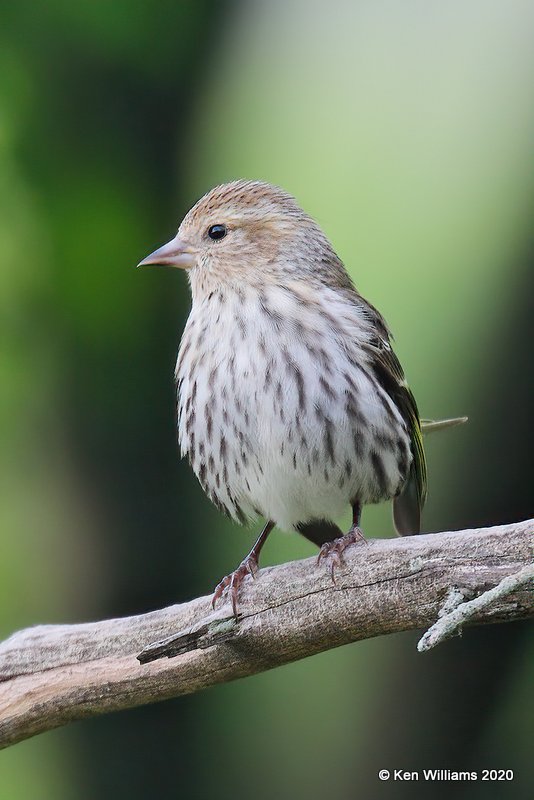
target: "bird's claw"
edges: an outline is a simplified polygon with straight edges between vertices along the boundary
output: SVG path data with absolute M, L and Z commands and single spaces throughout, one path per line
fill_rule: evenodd
M 351 545 L 357 543 L 368 543 L 359 527 L 352 527 L 348 533 L 332 541 L 323 544 L 317 557 L 317 565 L 326 559 L 330 565 L 330 570 L 333 583 L 336 584 L 335 570 L 345 564 L 344 552 Z
M 229 598 L 232 605 L 233 615 L 237 620 L 238 614 L 238 596 L 241 585 L 248 574 L 255 580 L 258 569 L 258 560 L 250 553 L 233 572 L 223 578 L 215 588 L 212 600 L 212 608 L 215 608 L 217 602 L 225 593 Z

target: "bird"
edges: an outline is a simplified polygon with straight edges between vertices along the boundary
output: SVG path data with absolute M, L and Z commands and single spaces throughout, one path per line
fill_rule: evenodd
M 333 579 L 348 546 L 366 541 L 360 526 L 362 507 L 392 499 L 394 525 L 399 536 L 419 534 L 427 487 L 427 473 L 420 416 L 416 402 L 392 345 L 392 334 L 382 314 L 359 293 L 340 258 L 318 223 L 285 190 L 262 181 L 240 179 L 213 187 L 186 214 L 175 237 L 141 261 L 139 267 L 162 265 L 186 270 L 193 300 L 180 344 L 176 366 L 178 437 L 182 455 L 186 456 L 206 495 L 220 511 L 237 523 L 249 523 L 263 517 L 264 526 L 256 542 L 238 567 L 216 585 L 212 603 L 228 597 L 236 617 L 244 579 L 258 572 L 260 552 L 273 527 L 300 534 L 319 548 L 318 560 L 329 562 Z M 344 534 L 335 522 L 349 506 L 352 510 L 352 526 Z M 465 421 L 457 418 L 426 423 L 431 430 Z

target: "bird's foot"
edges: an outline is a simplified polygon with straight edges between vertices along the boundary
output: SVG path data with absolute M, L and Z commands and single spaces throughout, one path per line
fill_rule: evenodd
M 356 543 L 361 544 L 368 544 L 367 540 L 358 526 L 353 526 L 346 534 L 332 541 L 324 543 L 321 548 L 317 558 L 317 564 L 326 559 L 329 563 L 333 582 L 335 583 L 335 570 L 344 564 L 344 551 L 351 545 Z
M 252 551 L 233 572 L 223 578 L 218 584 L 215 589 L 212 600 L 212 607 L 215 608 L 217 601 L 225 594 L 231 601 L 234 616 L 237 620 L 238 595 L 242 584 L 247 575 L 251 575 L 254 579 L 258 570 L 258 558 Z
M 258 570 L 259 558 L 260 552 L 269 534 L 274 526 L 274 521 L 268 521 L 259 536 L 248 555 L 243 560 L 236 570 L 223 578 L 216 587 L 214 593 L 212 601 L 213 609 L 220 597 L 226 594 L 231 600 L 234 617 L 237 619 L 237 600 L 239 591 L 242 583 L 246 576 L 250 575 L 254 578 Z

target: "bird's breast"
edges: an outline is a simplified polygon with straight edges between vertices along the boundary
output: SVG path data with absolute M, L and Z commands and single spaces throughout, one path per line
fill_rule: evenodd
M 229 296 L 215 293 L 193 307 L 181 342 L 176 371 L 178 389 L 179 441 L 205 491 L 219 508 L 237 520 L 260 515 L 273 519 L 286 529 L 307 519 L 336 517 L 353 498 L 367 503 L 395 495 L 404 479 L 411 459 L 405 425 L 394 404 L 369 373 L 361 344 L 367 334 L 358 310 L 335 296 L 319 297 L 306 290 L 272 287 L 253 291 L 244 289 Z

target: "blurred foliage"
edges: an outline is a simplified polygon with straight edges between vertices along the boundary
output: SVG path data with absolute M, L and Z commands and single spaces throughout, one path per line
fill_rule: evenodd
M 511 520 L 532 514 L 531 416 L 533 381 L 530 345 L 534 333 L 532 232 L 534 104 L 532 100 L 534 4 L 525 0 L 436 3 L 406 2 L 256 3 L 219 2 L 23 0 L 0 7 L 0 323 L 1 385 L 0 622 L 2 634 L 39 621 L 72 621 L 142 611 L 206 592 L 240 560 L 253 536 L 220 519 L 177 454 L 174 418 L 173 362 L 190 301 L 183 275 L 133 271 L 138 260 L 170 235 L 191 203 L 214 183 L 237 177 L 259 177 L 285 186 L 319 220 L 346 262 L 360 290 L 383 311 L 398 338 L 397 348 L 425 417 L 469 413 L 469 427 L 429 439 L 430 499 L 424 522 L 428 530 Z M 262 797 L 375 798 L 386 792 L 375 776 L 379 767 L 514 768 L 513 785 L 432 786 L 433 797 L 526 797 L 532 795 L 532 642 L 525 625 L 475 630 L 425 657 L 416 655 L 414 634 L 361 643 L 200 695 L 69 726 L 1 753 L 0 795 L 10 800 L 166 796 L 235 798 L 251 791 Z M 267 544 L 265 564 L 313 553 L 305 541 L 275 534 Z M 391 533 L 390 510 L 367 509 L 363 525 L 370 536 Z M 395 797 L 428 795 L 424 786 L 397 787 Z

